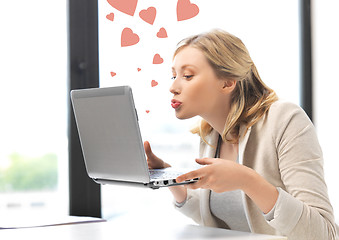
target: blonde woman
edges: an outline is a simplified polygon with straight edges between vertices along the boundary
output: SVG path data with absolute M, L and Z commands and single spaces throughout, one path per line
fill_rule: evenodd
M 201 116 L 201 123 L 191 131 L 201 136 L 200 157 L 196 162 L 205 166 L 201 168 L 178 177 L 177 182 L 195 178 L 201 179 L 193 184 L 171 187 L 177 209 L 203 226 L 217 227 L 275 235 L 284 235 L 291 239 L 299 240 L 304 239 L 336 239 L 336 226 L 324 179 L 322 154 L 313 124 L 301 108 L 293 104 L 279 100 L 275 92 L 264 84 L 246 48 L 240 39 L 222 30 L 213 31 L 187 38 L 179 43 L 173 57 L 173 83 L 169 91 L 174 95 L 171 104 L 178 119 L 186 119 L 196 116 Z M 171 166 L 153 154 L 149 142 L 145 141 L 145 148 L 150 168 L 163 168 Z

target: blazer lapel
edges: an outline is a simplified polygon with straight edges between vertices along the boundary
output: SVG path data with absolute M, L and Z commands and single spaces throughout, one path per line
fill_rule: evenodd
M 239 141 L 238 149 L 238 153 L 239 163 L 243 165 L 243 159 L 244 153 L 249 137 L 249 136 L 251 132 L 251 128 L 249 128 L 244 137 L 242 137 Z M 243 136 L 244 131 L 246 130 L 246 126 L 242 125 L 240 128 L 240 136 Z
M 206 141 L 210 144 L 206 144 L 206 146 L 203 152 L 200 154 L 202 158 L 214 158 L 216 151 L 217 144 L 219 135 L 217 131 L 213 130 L 212 131 L 206 138 Z

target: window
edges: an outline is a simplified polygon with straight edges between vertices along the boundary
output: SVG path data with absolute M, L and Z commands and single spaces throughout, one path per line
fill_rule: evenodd
M 0 128 L 0 206 L 2 218 L 18 214 L 32 217 L 36 216 L 57 214 L 68 215 L 68 180 L 67 113 L 67 101 L 66 97 L 67 83 L 67 44 L 66 1 L 56 1 L 36 0 L 28 1 L 21 0 L 17 1 L 1 1 L 0 6 L 1 36 L 0 45 L 1 84 L 0 105 L 1 109 Z
M 193 119 L 182 121 L 176 119 L 170 105 L 171 94 L 168 90 L 171 85 L 171 61 L 173 52 L 178 41 L 185 37 L 215 28 L 221 28 L 239 37 L 246 45 L 264 82 L 276 91 L 280 97 L 299 104 L 299 35 L 298 2 L 291 0 L 286 1 L 256 0 L 227 1 L 223 0 L 191 0 L 192 8 L 196 5 L 199 9 L 198 14 L 190 19 L 178 21 L 176 13 L 177 1 L 139 1 L 134 14 L 129 15 L 117 10 L 118 6 L 111 7 L 108 1 L 99 1 L 99 37 L 100 87 L 106 87 L 120 85 L 129 85 L 133 87 L 143 140 L 150 141 L 154 153 L 175 166 L 182 166 L 189 167 L 198 155 L 198 137 L 189 133 L 189 129 L 198 119 Z M 122 188 L 111 186 L 102 186 L 103 216 L 108 219 L 141 208 L 156 208 L 158 203 L 171 209 L 170 203 L 173 199 L 165 188 L 152 192 L 144 189 Z M 123 30 L 128 29 L 132 46 L 121 46 L 121 41 Z M 158 55 L 164 61 L 160 64 L 153 64 L 153 58 Z M 150 7 L 156 8 L 155 20 L 152 24 L 154 12 Z M 167 37 L 156 36 L 164 33 L 163 27 L 166 31 Z M 137 194 L 138 201 L 134 200 Z

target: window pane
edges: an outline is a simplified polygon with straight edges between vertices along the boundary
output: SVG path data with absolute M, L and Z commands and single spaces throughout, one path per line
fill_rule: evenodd
M 22 216 L 26 214 L 32 218 L 43 213 L 47 215 L 58 214 L 68 214 L 68 178 L 67 164 L 68 160 L 67 137 L 67 104 L 66 100 L 67 84 L 67 45 L 66 0 L 60 1 L 34 0 L 30 1 L 18 0 L 20 1 L 1 1 L 0 6 L 1 37 L 0 42 L 1 89 L 0 100 L 1 115 L 0 122 L 0 201 L 1 217 L 6 218 L 16 213 Z
M 178 41 L 187 36 L 216 28 L 221 28 L 241 38 L 247 47 L 254 61 L 263 80 L 278 93 L 280 97 L 299 104 L 299 34 L 298 1 L 290 0 L 209 0 L 191 0 L 199 9 L 199 13 L 194 17 L 187 20 L 177 21 L 176 9 L 178 1 L 138 1 L 134 16 L 123 13 L 114 8 L 106 1 L 99 1 L 99 45 L 100 67 L 100 86 L 104 87 L 120 85 L 129 85 L 133 87 L 143 140 L 149 140 L 155 154 L 176 166 L 189 166 L 194 165 L 194 160 L 198 155 L 198 137 L 189 133 L 190 127 L 198 120 L 197 118 L 183 121 L 176 119 L 170 105 L 171 94 L 168 90 L 172 82 L 171 77 L 171 61 L 173 52 Z M 171 209 L 172 198 L 166 189 L 152 192 L 142 189 L 119 188 L 112 186 L 104 186 L 102 190 L 103 200 L 103 215 L 108 218 L 118 214 L 122 214 L 131 210 L 157 206 L 156 202 Z M 129 46 L 121 46 L 122 31 L 126 28 L 132 29 L 130 41 L 136 41 L 136 33 L 139 38 L 139 43 Z M 142 19 L 145 12 L 139 13 L 153 6 L 156 10 L 156 16 L 153 24 L 148 23 Z M 153 58 L 158 53 L 163 60 L 162 64 L 153 64 Z M 166 29 L 167 38 L 158 37 L 157 34 L 161 28 Z M 134 200 L 137 193 L 138 201 Z

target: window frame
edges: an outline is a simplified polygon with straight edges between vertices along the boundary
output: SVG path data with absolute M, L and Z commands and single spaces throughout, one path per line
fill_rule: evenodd
M 101 217 L 101 196 L 100 185 L 96 183 L 88 177 L 83 159 L 82 151 L 70 99 L 70 90 L 77 89 L 99 87 L 98 46 L 98 0 L 68 0 L 68 29 L 69 61 L 68 65 L 69 69 L 68 94 L 68 122 L 69 154 L 69 214 L 75 216 L 84 216 Z

